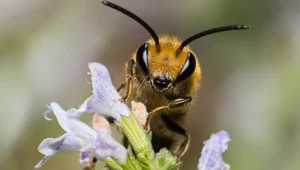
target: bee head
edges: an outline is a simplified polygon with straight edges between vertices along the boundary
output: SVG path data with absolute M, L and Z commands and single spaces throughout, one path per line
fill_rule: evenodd
M 154 30 L 144 21 L 139 17 L 131 12 L 115 4 L 108 1 L 102 1 L 103 4 L 116 10 L 126 15 L 136 21 L 148 31 L 153 38 L 144 44 L 137 50 L 136 57 L 136 64 L 138 68 L 147 78 L 149 80 L 152 87 L 156 92 L 161 93 L 165 92 L 177 83 L 182 81 L 190 77 L 193 73 L 195 69 L 196 65 L 196 58 L 187 45 L 191 42 L 201 37 L 219 32 L 234 30 L 243 30 L 251 28 L 245 25 L 233 25 L 215 28 L 200 32 L 188 38 L 182 42 L 173 37 L 164 36 L 158 37 Z
M 184 48 L 180 53 L 176 53 L 181 43 L 181 41 L 174 37 L 164 36 L 159 37 L 160 47 L 160 51 L 157 50 L 155 40 L 151 39 L 144 44 L 137 50 L 136 55 L 136 63 L 137 67 L 147 78 L 153 90 L 159 93 L 164 93 L 176 84 L 181 82 L 190 77 L 193 73 L 196 67 L 196 59 L 195 55 L 191 52 L 189 47 Z

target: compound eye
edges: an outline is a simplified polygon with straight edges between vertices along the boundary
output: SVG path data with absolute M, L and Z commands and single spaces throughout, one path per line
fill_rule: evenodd
M 181 70 L 176 80 L 176 82 L 178 82 L 182 81 L 186 79 L 192 75 L 195 69 L 196 65 L 196 61 L 195 56 L 191 53 L 189 53 L 185 62 L 181 69 Z
M 148 75 L 149 71 L 148 70 L 148 44 L 146 43 L 139 47 L 139 49 L 137 51 L 136 57 L 136 61 L 137 67 L 138 67 L 140 71 L 142 71 L 144 75 Z

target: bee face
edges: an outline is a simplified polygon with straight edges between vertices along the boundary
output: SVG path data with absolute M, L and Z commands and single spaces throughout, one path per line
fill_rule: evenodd
M 179 47 L 181 42 L 177 38 L 165 36 L 160 37 L 161 48 L 159 52 L 155 46 L 155 42 L 151 39 L 146 43 L 141 46 L 137 51 L 136 56 L 136 63 L 137 67 L 143 74 L 149 82 L 153 90 L 158 93 L 163 93 L 167 91 L 173 87 L 177 84 L 189 78 L 193 73 L 196 67 L 196 63 L 197 61 L 194 55 L 188 47 L 187 47 L 178 54 L 176 51 Z

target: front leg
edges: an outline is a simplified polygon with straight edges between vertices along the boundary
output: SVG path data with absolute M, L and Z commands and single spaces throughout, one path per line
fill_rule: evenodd
M 146 123 L 144 127 L 146 130 L 148 126 L 151 119 L 151 117 L 154 113 L 155 114 L 165 111 L 164 110 L 178 107 L 183 106 L 183 105 L 188 103 L 191 102 L 192 98 L 190 97 L 180 97 L 182 98 L 177 98 L 171 101 L 167 106 L 163 106 L 156 108 L 150 112 L 149 113 L 148 117 L 147 118 L 147 119 Z
M 117 90 L 119 91 L 123 88 L 125 87 L 126 88 L 125 95 L 121 98 L 123 99 L 121 99 L 124 103 L 130 94 L 132 89 L 132 83 L 131 81 L 133 77 L 133 71 L 135 63 L 136 62 L 132 59 L 131 59 L 128 61 L 126 73 L 126 78 L 125 82 L 123 82 Z
M 180 143 L 179 147 L 173 140 L 172 146 L 175 146 L 170 148 L 174 148 L 170 151 L 174 154 L 172 155 L 176 155 L 179 160 L 186 152 L 189 146 L 190 142 L 190 136 L 188 132 L 183 128 L 175 122 L 170 119 L 169 118 L 169 117 L 163 114 L 162 113 L 161 118 L 162 120 L 168 129 L 173 132 L 182 135 L 184 137 L 184 141 Z
M 117 90 L 119 93 L 121 89 L 122 90 L 126 85 L 126 81 L 125 81 L 121 83 L 117 89 Z

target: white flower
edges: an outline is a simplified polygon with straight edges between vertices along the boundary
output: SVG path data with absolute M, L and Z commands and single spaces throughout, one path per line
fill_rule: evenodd
M 127 116 L 129 116 L 130 111 L 128 107 L 121 101 L 120 102 L 121 96 L 116 90 L 111 81 L 109 73 L 106 67 L 103 65 L 99 63 L 89 63 L 89 68 L 91 72 L 91 76 L 93 89 L 93 95 L 87 99 L 86 100 L 80 107 L 76 112 L 77 116 L 79 116 L 85 111 L 89 112 L 102 114 L 110 116 L 114 118 L 118 121 L 122 121 L 120 115 Z
M 210 139 L 204 142 L 204 146 L 202 150 L 198 165 L 198 170 L 229 170 L 230 168 L 229 164 L 224 163 L 222 157 L 222 153 L 227 150 L 228 146 L 228 143 L 230 140 L 229 134 L 226 131 L 222 130 L 217 133 L 211 135 Z
M 124 162 L 126 159 L 127 152 L 125 148 L 120 144 L 112 138 L 111 134 L 110 129 L 103 126 L 98 126 L 96 131 L 84 123 L 79 120 L 75 115 L 78 114 L 75 109 L 71 109 L 67 111 L 63 110 L 57 103 L 53 102 L 49 105 L 49 109 L 45 113 L 45 119 L 50 120 L 46 115 L 52 111 L 55 115 L 60 125 L 67 133 L 57 138 L 50 138 L 44 139 L 41 143 L 38 148 L 39 152 L 40 152 L 46 156 L 34 167 L 39 169 L 47 160 L 60 151 L 77 151 L 81 152 L 80 157 L 80 162 L 88 161 L 90 156 L 92 155 L 99 159 L 104 159 L 111 156 L 119 160 Z

